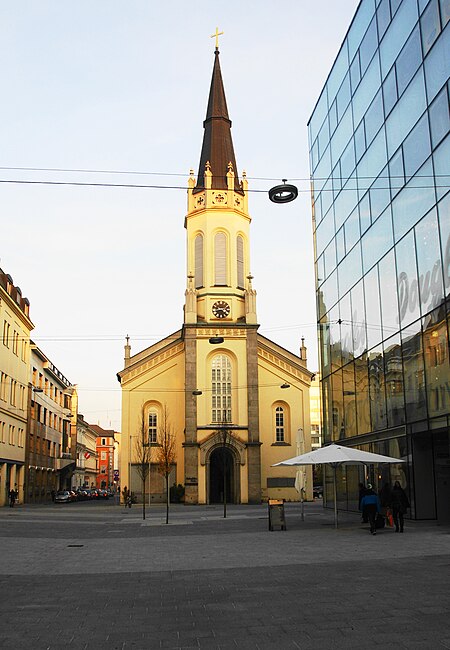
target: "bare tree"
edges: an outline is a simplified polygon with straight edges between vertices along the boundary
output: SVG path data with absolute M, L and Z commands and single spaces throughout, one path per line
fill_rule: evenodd
M 147 478 L 149 475 L 151 456 L 151 444 L 149 439 L 148 428 L 146 418 L 145 409 L 142 405 L 138 431 L 135 440 L 135 458 L 137 462 L 136 468 L 142 482 L 142 510 L 143 518 L 145 521 L 145 491 Z
M 162 414 L 161 423 L 158 429 L 158 438 L 157 455 L 158 471 L 165 478 L 166 492 L 166 525 L 169 521 L 169 506 L 170 500 L 169 477 L 176 458 L 176 441 L 173 427 L 169 419 L 169 414 L 167 406 L 165 404 Z

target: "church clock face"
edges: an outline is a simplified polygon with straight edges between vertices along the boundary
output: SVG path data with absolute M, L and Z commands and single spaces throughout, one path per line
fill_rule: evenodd
M 222 300 L 215 302 L 212 307 L 212 311 L 214 316 L 217 318 L 226 318 L 230 313 L 230 305 L 226 302 Z

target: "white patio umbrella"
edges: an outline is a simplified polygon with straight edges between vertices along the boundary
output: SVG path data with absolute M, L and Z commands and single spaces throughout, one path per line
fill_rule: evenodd
M 377 464 L 388 463 L 393 464 L 406 462 L 397 458 L 372 453 L 359 450 L 354 448 L 331 444 L 331 445 L 300 455 L 272 465 L 273 466 L 299 466 L 304 465 L 327 464 L 333 468 L 334 488 L 334 507 L 335 527 L 338 528 L 337 491 L 337 480 L 336 476 L 338 466 L 345 464 Z

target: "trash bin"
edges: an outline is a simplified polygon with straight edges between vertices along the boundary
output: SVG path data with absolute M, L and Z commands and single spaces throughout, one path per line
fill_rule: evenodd
M 269 531 L 275 530 L 275 527 L 279 526 L 280 530 L 286 530 L 286 524 L 284 508 L 284 501 L 282 500 L 269 499 L 268 503 L 269 525 Z

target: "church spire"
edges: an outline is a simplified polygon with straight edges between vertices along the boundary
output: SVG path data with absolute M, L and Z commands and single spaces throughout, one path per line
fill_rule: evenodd
M 206 188 L 205 177 L 205 171 L 207 164 L 212 174 L 212 183 L 210 187 L 214 189 L 226 190 L 228 187 L 227 178 L 230 162 L 235 175 L 234 190 L 240 194 L 244 193 L 239 183 L 236 163 L 231 133 L 231 122 L 229 118 L 219 59 L 219 51 L 216 45 L 214 63 L 206 118 L 204 122 L 204 134 L 197 180 L 197 184 L 193 191 L 195 193 L 202 191 Z

